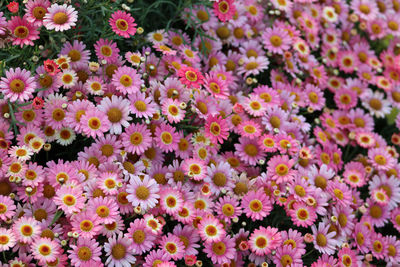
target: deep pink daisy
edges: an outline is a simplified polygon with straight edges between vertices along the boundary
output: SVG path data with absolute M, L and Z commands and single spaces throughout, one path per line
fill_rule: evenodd
M 282 242 L 282 238 L 280 233 L 279 233 L 277 228 L 273 228 L 269 226 L 267 228 L 260 226 L 260 228 L 256 229 L 251 235 L 249 239 L 249 243 L 251 251 L 257 255 L 259 256 L 263 256 L 268 254 L 273 250 L 280 246 Z
M 122 66 L 117 69 L 112 76 L 112 83 L 116 88 L 119 91 L 124 94 L 132 94 L 138 92 L 139 92 L 141 84 L 143 83 L 140 76 L 135 69 L 132 68 L 127 66 Z
M 33 93 L 37 86 L 34 77 L 31 77 L 31 72 L 18 67 L 15 69 L 11 68 L 5 71 L 5 76 L 7 77 L 2 77 L 0 83 L 0 89 L 5 98 L 13 102 L 18 100 L 19 101 L 24 101 L 28 100 L 33 97 Z
M 273 53 L 282 54 L 286 51 L 289 50 L 291 43 L 292 45 L 292 40 L 288 33 L 288 32 L 281 28 L 277 27 L 272 27 L 274 28 L 266 28 L 262 36 L 263 43 L 265 48 L 269 51 Z
M 43 20 L 48 8 L 51 4 L 49 0 L 30 0 L 26 3 L 25 8 L 25 12 L 26 12 L 25 16 L 28 22 L 33 24 L 34 26 L 39 27 L 43 25 Z
M 34 45 L 33 41 L 37 39 L 39 39 L 39 33 L 36 28 L 25 19 L 18 16 L 13 16 L 8 22 L 8 28 L 11 33 L 12 33 L 11 38 L 14 46 L 15 45 L 20 45 L 21 49 L 24 45 L 29 45 L 33 46 Z
M 164 152 L 171 152 L 177 149 L 178 148 L 179 138 L 178 134 L 175 132 L 175 128 L 167 124 L 163 123 L 156 128 L 154 140 L 155 144 Z
M 134 221 L 130 223 L 128 230 L 127 236 L 133 241 L 130 248 L 131 249 L 136 252 L 134 253 L 136 254 L 142 254 L 150 250 L 154 244 L 155 241 L 157 237 L 154 233 L 146 227 L 146 223 L 144 219 L 135 219 Z
M 198 228 L 199 234 L 203 241 L 207 243 L 214 242 L 219 242 L 224 237 L 226 233 L 224 228 L 217 218 L 211 216 L 207 217 L 206 217 L 202 219 L 198 225 Z
M 204 133 L 207 138 L 209 138 L 212 143 L 219 143 L 221 144 L 228 138 L 229 134 L 229 129 L 226 120 L 221 117 L 222 116 L 216 115 L 208 115 L 205 126 L 205 133 Z
M 96 54 L 99 60 L 108 60 L 109 62 L 113 62 L 119 55 L 119 50 L 116 43 L 110 40 L 100 38 L 95 44 L 94 46 Z
M 137 29 L 136 28 L 137 24 L 133 22 L 136 20 L 130 15 L 130 14 L 120 10 L 118 10 L 112 14 L 110 20 L 109 18 L 109 23 L 112 29 L 116 34 L 121 36 L 125 38 L 128 38 L 135 35 Z
M 219 0 L 214 2 L 213 7 L 214 14 L 223 22 L 225 22 L 233 18 L 234 15 L 236 11 L 235 1 L 233 0 Z
M 203 85 L 204 81 L 204 76 L 202 75 L 200 71 L 192 67 L 183 66 L 179 69 L 178 73 L 179 79 L 181 83 L 185 85 L 189 88 L 199 88 L 202 83 Z
M 266 195 L 263 189 L 261 188 L 256 191 L 252 190 L 245 194 L 242 200 L 241 204 L 243 208 L 243 209 L 244 214 L 245 212 L 247 217 L 252 219 L 253 220 L 261 220 L 267 216 L 272 210 L 272 204 L 271 202 Z
M 98 137 L 99 136 L 103 136 L 105 132 L 109 130 L 111 124 L 107 117 L 104 113 L 99 111 L 97 108 L 92 108 L 94 109 L 87 110 L 84 115 L 82 115 L 80 123 L 82 128 L 82 132 L 87 136 L 94 138 Z
M 76 245 L 72 244 L 70 246 L 71 250 L 68 250 L 69 257 L 73 266 L 82 267 L 99 266 L 103 266 L 100 258 L 101 254 L 101 248 L 96 240 L 87 238 L 78 238 Z

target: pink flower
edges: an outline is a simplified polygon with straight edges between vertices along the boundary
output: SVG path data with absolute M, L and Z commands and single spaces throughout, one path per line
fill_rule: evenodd
M 173 151 L 177 149 L 179 140 L 178 135 L 175 131 L 175 130 L 176 129 L 168 124 L 163 124 L 156 128 L 154 141 L 157 146 L 164 152 L 169 152 Z
M 271 251 L 276 249 L 277 247 L 281 245 L 282 239 L 281 234 L 279 233 L 277 228 L 273 228 L 269 226 L 267 228 L 260 226 L 258 229 L 254 230 L 249 239 L 249 242 L 250 248 L 256 255 L 261 256 L 267 255 L 271 253 Z
M 199 88 L 202 83 L 203 85 L 204 81 L 204 77 L 200 72 L 200 71 L 192 67 L 183 66 L 179 69 L 178 74 L 180 82 L 190 88 L 194 87 L 195 88 Z
M 228 128 L 225 118 L 224 120 L 221 116 L 213 115 L 208 115 L 205 126 L 205 136 L 210 139 L 211 143 L 221 143 L 221 144 L 228 138 L 229 134 Z
M 87 238 L 78 238 L 76 245 L 72 244 L 70 246 L 69 255 L 72 265 L 79 267 L 102 266 L 103 266 L 100 257 L 102 255 L 101 248 L 96 240 Z
M 47 10 L 47 12 L 43 20 L 43 24 L 48 30 L 63 31 L 68 30 L 72 27 L 75 26 L 78 18 L 78 12 L 71 6 L 66 4 L 60 5 L 56 4 L 52 4 Z
M 5 221 L 12 218 L 15 214 L 16 205 L 15 207 L 14 202 L 9 196 L 6 196 L 0 195 L 0 220 Z
M 243 210 L 247 217 L 252 219 L 253 220 L 261 220 L 267 216 L 269 215 L 272 210 L 272 204 L 271 202 L 266 195 L 263 189 L 261 188 L 256 191 L 252 190 L 247 193 L 244 195 L 241 203 Z
M 133 123 L 121 134 L 121 138 L 122 144 L 127 152 L 136 153 L 134 154 L 140 155 L 144 153 L 151 145 L 152 143 L 151 134 L 150 130 L 147 129 L 146 125 Z
M 11 68 L 5 71 L 6 77 L 2 77 L 0 83 L 0 89 L 6 99 L 8 99 L 13 102 L 18 101 L 26 101 L 33 97 L 33 93 L 37 86 L 34 77 L 31 77 L 31 72 L 18 67 L 15 69 Z
M 233 18 L 234 15 L 236 11 L 236 8 L 234 0 L 216 0 L 213 5 L 214 14 L 223 22 L 225 22 Z
M 137 24 L 133 22 L 136 20 L 130 15 L 130 14 L 120 10 L 118 10 L 112 14 L 110 20 L 109 18 L 109 23 L 112 29 L 116 34 L 125 38 L 128 38 L 135 35 L 137 29 L 136 28 Z
M 218 242 L 222 240 L 226 233 L 223 226 L 219 221 L 219 220 L 214 217 L 211 215 L 207 217 L 202 219 L 199 224 L 198 227 L 199 234 L 203 241 L 207 243 L 214 242 Z

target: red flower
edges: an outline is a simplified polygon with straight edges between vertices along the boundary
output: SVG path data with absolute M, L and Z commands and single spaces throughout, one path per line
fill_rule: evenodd
M 32 106 L 36 109 L 41 109 L 44 105 L 44 101 L 43 99 L 39 97 L 35 97 L 33 101 Z
M 19 8 L 19 4 L 20 3 L 14 1 L 10 2 L 7 6 L 8 10 L 13 13 L 17 13 Z
M 60 73 L 60 69 L 57 68 L 59 67 L 53 60 L 47 59 L 49 60 L 44 61 L 44 67 L 46 71 L 47 72 L 51 75 L 54 75 L 58 73 L 59 71 Z

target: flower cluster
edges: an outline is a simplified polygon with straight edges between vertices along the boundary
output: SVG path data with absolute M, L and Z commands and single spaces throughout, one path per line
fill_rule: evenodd
M 400 39 L 399 1 L 337 0 L 316 1 L 308 0 L 218 0 L 184 7 L 179 21 L 189 28 L 159 29 L 144 34 L 127 8 L 113 12 L 104 22 L 112 34 L 101 36 L 90 46 L 83 38 L 66 38 L 55 54 L 45 53 L 33 68 L 1 65 L 0 96 L 0 252 L 4 252 L 1 266 L 140 266 L 148 267 L 199 266 L 383 266 L 398 266 L 400 262 L 400 170 L 399 160 L 400 126 Z M 52 3 L 48 0 L 29 0 L 20 7 L 15 1 L 0 13 L 0 47 L 22 49 L 42 46 L 41 34 L 57 35 L 81 25 L 80 11 L 86 4 Z M 144 46 L 132 50 L 127 41 L 144 39 Z

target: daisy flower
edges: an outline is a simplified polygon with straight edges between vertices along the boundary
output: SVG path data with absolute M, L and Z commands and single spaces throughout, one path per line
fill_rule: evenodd
M 92 238 L 100 233 L 102 226 L 99 221 L 94 215 L 93 212 L 87 211 L 76 214 L 77 215 L 73 215 L 73 216 L 71 220 L 72 230 L 77 232 L 81 238 Z
M 112 29 L 116 34 L 125 38 L 128 38 L 135 35 L 137 28 L 136 29 L 137 24 L 133 22 L 136 20 L 130 15 L 130 14 L 120 10 L 118 10 L 112 14 L 110 20 L 109 18 L 109 23 Z
M 34 77 L 31 77 L 31 72 L 21 68 L 17 67 L 16 69 L 11 68 L 5 71 L 5 76 L 7 77 L 2 77 L 0 83 L 0 89 L 5 98 L 13 102 L 18 101 L 24 101 L 28 100 L 33 97 L 33 93 L 37 86 Z
M 259 124 L 255 121 L 250 119 L 251 120 L 243 121 L 238 125 L 238 130 L 240 135 L 251 139 L 259 137 L 261 134 L 261 129 Z
M 190 255 L 196 255 L 199 253 L 197 249 L 201 246 L 197 243 L 200 241 L 200 237 L 198 236 L 197 232 L 192 226 L 186 225 L 183 227 L 179 224 L 175 226 L 173 230 L 173 234 L 177 236 L 184 243 L 185 255 L 185 256 Z
M 219 221 L 219 220 L 214 217 L 210 215 L 210 216 L 203 218 L 198 225 L 198 228 L 199 234 L 203 241 L 207 243 L 220 241 L 225 235 L 225 230 L 223 226 Z
M 104 97 L 100 103 L 97 107 L 102 112 L 107 115 L 107 117 L 111 124 L 110 131 L 111 134 L 122 134 L 122 126 L 129 127 L 129 122 L 131 119 L 129 116 L 130 112 L 129 107 L 130 103 L 129 100 L 125 99 L 121 96 L 112 95 L 112 98 Z
M 223 99 L 227 99 L 229 95 L 229 90 L 227 82 L 220 76 L 215 72 L 211 72 L 210 74 L 206 74 L 205 80 L 205 84 L 204 85 L 207 91 L 211 93 L 215 98 Z
M 162 114 L 165 115 L 170 123 L 178 123 L 182 120 L 184 119 L 186 111 L 185 110 L 180 108 L 180 102 L 177 100 L 172 99 L 168 98 L 163 102 L 162 107 Z
M 80 123 L 82 128 L 82 132 L 87 136 L 94 138 L 103 136 L 105 132 L 109 130 L 111 124 L 104 113 L 99 111 L 97 108 L 93 108 L 86 111 L 82 116 L 80 120 Z
M 147 256 L 146 255 L 145 260 L 143 263 L 143 267 L 153 267 L 153 265 L 159 265 L 164 262 L 169 262 L 167 261 L 171 259 L 170 258 L 169 254 L 165 253 L 164 250 L 160 249 L 157 250 L 153 249 L 155 250 L 151 250 Z
M 46 0 L 31 0 L 26 3 L 25 7 L 26 19 L 29 23 L 33 24 L 35 27 L 39 27 L 43 25 L 43 20 L 48 8 L 49 8 L 51 4 L 50 1 Z
M 131 113 L 137 117 L 138 118 L 145 118 L 147 119 L 152 118 L 158 109 L 158 107 L 156 103 L 152 101 L 152 98 L 148 97 L 147 97 L 145 93 L 137 92 L 130 95 L 129 94 L 129 99 L 131 103 L 130 107 L 131 111 Z
M 90 52 L 89 50 L 85 50 L 86 46 L 82 41 L 74 40 L 73 43 L 69 42 L 65 43 L 60 51 L 59 56 L 66 55 L 68 56 L 70 60 L 69 65 L 70 63 L 71 67 L 78 71 L 77 68 L 82 67 L 86 67 L 88 63 L 90 56 Z
M 251 116 L 257 117 L 260 117 L 266 114 L 267 106 L 265 102 L 259 95 L 255 94 L 250 94 L 248 98 L 245 98 L 243 104 L 242 102 L 243 107 L 247 113 L 248 112 Z
M 145 175 L 143 179 L 140 179 L 139 176 L 132 176 L 126 190 L 128 194 L 126 198 L 134 207 L 139 206 L 145 211 L 154 207 L 155 207 L 158 202 L 159 194 L 160 189 L 158 183 L 152 178 L 147 175 Z
M 132 246 L 132 242 L 128 237 L 123 237 L 122 233 L 109 238 L 108 241 L 104 245 L 104 249 L 106 253 L 107 259 L 105 263 L 106 265 L 111 267 L 130 266 L 136 262 L 136 258 L 133 255 L 134 251 L 128 249 Z
M 214 209 L 217 213 L 217 217 L 220 219 L 225 221 L 225 223 L 230 223 L 234 218 L 238 218 L 242 213 L 242 208 L 240 205 L 238 200 L 234 198 L 227 196 L 225 196 L 220 198 L 219 197 L 218 201 L 215 206 Z
M 160 242 L 160 246 L 161 248 L 164 252 L 166 254 L 172 259 L 176 261 L 184 257 L 185 249 L 184 243 L 180 240 L 181 239 L 173 234 L 169 233 L 167 234 L 169 235 L 164 235 L 161 240 Z
M 110 62 L 114 61 L 118 56 L 119 50 L 116 43 L 110 40 L 100 38 L 95 44 L 94 46 L 96 54 L 96 55 L 100 61 L 104 59 L 109 61 Z
M 261 72 L 268 69 L 269 63 L 270 63 L 268 58 L 263 56 L 258 56 L 257 58 L 253 57 L 247 58 L 248 57 L 243 58 L 243 63 L 238 69 L 237 74 L 242 75 L 246 77 L 250 75 L 257 75 Z
M 313 240 L 314 247 L 320 252 L 324 254 L 333 255 L 335 252 L 336 246 L 340 245 L 339 244 L 338 242 L 334 237 L 338 234 L 334 231 L 329 232 L 330 224 L 326 224 L 322 222 L 321 221 L 318 225 L 318 229 L 315 225 L 310 226 L 313 234 L 314 239 Z
M 0 220 L 5 221 L 12 218 L 15 214 L 16 206 L 14 205 L 14 201 L 8 196 L 6 196 L 0 195 Z
M 61 145 L 64 146 L 70 145 L 74 140 L 75 140 L 76 136 L 75 132 L 70 128 L 66 127 L 64 127 L 57 131 L 56 136 L 56 142 Z
M 88 238 L 78 238 L 76 244 L 70 244 L 70 250 L 68 250 L 69 258 L 71 260 L 71 264 L 78 267 L 82 266 L 83 267 L 97 266 L 101 264 L 101 258 L 100 260 L 101 253 L 101 248 L 96 240 Z
M 210 188 L 212 193 L 216 195 L 218 195 L 221 191 L 222 190 L 230 191 L 234 186 L 231 173 L 232 171 L 230 166 L 229 163 L 225 162 L 220 162 L 219 164 L 215 165 L 213 164 L 209 167 L 207 167 L 207 177 L 203 180 L 206 182 L 210 184 Z
M 335 203 L 344 207 L 346 207 L 350 205 L 352 200 L 351 191 L 345 183 L 343 183 L 336 181 L 330 181 L 327 186 L 326 190 L 331 196 Z
M 303 266 L 303 262 L 301 256 L 295 253 L 295 252 L 290 245 L 283 245 L 285 246 L 281 246 L 276 249 L 276 253 L 273 258 L 273 262 L 275 263 L 277 267 L 296 266 Z
M 104 90 L 106 87 L 106 85 L 105 85 L 100 77 L 92 77 L 87 80 L 86 81 L 84 85 L 85 88 L 90 94 L 95 95 L 102 95 L 104 94 Z
M 251 139 L 244 137 L 240 137 L 239 140 L 239 144 L 234 144 L 236 151 L 237 155 L 240 156 L 241 160 L 251 165 L 255 165 L 260 162 L 258 161 L 265 157 L 265 153 L 263 149 L 259 146 L 258 141 L 257 139 Z
M 196 69 L 191 67 L 184 66 L 179 69 L 178 74 L 179 79 L 181 83 L 185 85 L 189 88 L 193 88 L 191 87 L 198 88 L 204 83 L 204 77 L 200 72 L 200 71 Z
M 7 251 L 15 245 L 17 241 L 12 229 L 0 228 L 0 252 Z
M 39 33 L 36 27 L 28 22 L 25 18 L 22 18 L 18 16 L 12 16 L 10 20 L 8 22 L 8 28 L 11 33 L 11 38 L 13 45 L 20 45 L 21 49 L 24 45 L 28 45 L 32 46 L 34 45 L 33 41 L 39 39 Z
M 396 159 L 391 156 L 393 155 L 390 155 L 388 151 L 387 151 L 383 148 L 373 148 L 368 150 L 368 155 L 369 161 L 376 170 L 382 171 L 386 171 L 392 168 L 393 168 L 396 163 Z
M 279 184 L 284 183 L 290 181 L 294 178 L 296 174 L 296 170 L 290 169 L 292 168 L 294 164 L 294 160 L 289 158 L 287 155 L 281 156 L 277 155 L 275 156 L 274 156 L 269 160 L 267 169 L 268 171 L 268 175 Z
M 228 137 L 229 135 L 228 126 L 225 119 L 220 116 L 214 115 L 208 115 L 205 126 L 205 135 L 208 139 L 209 138 L 212 143 L 218 143 L 222 144 Z
M 131 222 L 128 229 L 128 233 L 125 235 L 132 239 L 132 244 L 130 248 L 131 249 L 136 252 L 134 253 L 136 254 L 142 254 L 150 250 L 154 244 L 155 241 L 157 236 L 154 234 L 146 227 L 146 223 L 144 219 L 135 219 L 134 222 Z
M 207 257 L 211 259 L 214 264 L 222 264 L 228 262 L 229 262 L 234 259 L 236 254 L 235 253 L 235 240 L 228 235 L 224 235 L 220 241 L 216 242 L 205 243 L 204 246 L 206 247 L 202 250 L 207 254 Z
M 296 226 L 306 227 L 310 226 L 314 224 L 317 218 L 317 215 L 314 207 L 311 207 L 304 203 L 298 202 L 297 202 L 293 205 L 293 209 L 289 210 L 289 214 L 293 222 Z
M 150 132 L 145 125 L 141 124 L 131 124 L 121 136 L 122 145 L 123 145 L 126 151 L 140 155 L 144 153 L 151 145 L 151 136 Z
M 32 253 L 35 259 L 42 263 L 47 262 L 51 262 L 55 260 L 61 253 L 60 248 L 61 250 L 59 243 L 49 238 L 38 238 L 38 239 L 34 241 L 31 245 L 31 247 Z
M 66 69 L 68 70 L 64 70 L 60 75 L 60 81 L 62 82 L 62 86 L 67 89 L 69 89 L 76 85 L 78 81 L 77 73 L 74 70 L 70 69 Z
M 202 160 L 194 159 L 186 159 L 184 162 L 182 167 L 186 174 L 192 179 L 196 181 L 200 181 L 204 179 L 206 177 L 207 173 L 207 167 L 203 161 Z
M 277 228 L 273 228 L 269 226 L 266 228 L 261 226 L 257 229 L 250 235 L 249 242 L 250 248 L 252 252 L 259 256 L 264 256 L 270 254 L 272 250 L 274 250 L 279 246 L 280 246 L 282 242 L 282 238 L 280 233 L 279 233 Z
M 95 216 L 99 219 L 100 223 L 104 223 L 107 224 L 111 223 L 117 218 L 118 214 L 118 207 L 114 199 L 109 197 L 96 197 L 98 198 L 90 199 L 90 200 L 87 205 L 89 210 L 91 210 L 95 211 Z
M 272 27 L 274 28 L 266 28 L 262 36 L 263 42 L 265 49 L 273 53 L 281 54 L 285 51 L 289 50 L 290 47 L 292 43 L 292 41 L 288 33 L 288 32 L 281 28 L 277 27 Z
M 252 219 L 253 220 L 261 220 L 267 216 L 268 215 L 269 215 L 272 210 L 272 204 L 271 202 L 266 195 L 263 189 L 258 189 L 257 191 L 251 190 L 243 196 L 241 204 L 243 208 L 243 212 L 246 213 L 247 217 Z
M 392 209 L 396 207 L 399 202 L 400 204 L 400 182 L 397 177 L 393 176 L 389 177 L 389 178 L 384 175 L 375 175 L 371 178 L 369 182 L 369 186 L 368 188 L 370 192 L 372 192 L 376 189 L 383 189 L 388 197 L 389 197 L 389 201 L 387 205 L 388 205 L 390 209 Z
M 86 199 L 82 196 L 82 192 L 79 188 L 75 188 L 64 186 L 61 187 L 61 188 L 56 191 L 56 195 L 53 199 L 55 203 L 61 209 L 67 214 L 72 214 L 78 212 L 79 212 L 84 208 Z
M 53 4 L 48 8 L 43 20 L 43 25 L 49 30 L 62 31 L 69 30 L 73 26 L 75 26 L 78 18 L 78 13 L 72 6 L 64 4 L 63 5 Z
M 24 216 L 20 218 L 13 224 L 13 232 L 15 235 L 17 240 L 24 243 L 31 244 L 33 241 L 38 239 L 41 233 L 41 228 L 39 224 L 35 219 L 31 217 L 26 217 Z
M 167 214 L 172 215 L 173 215 L 181 210 L 183 205 L 183 198 L 181 192 L 177 190 L 170 187 L 164 187 L 162 191 L 160 191 L 160 198 L 159 202 L 161 207 Z
M 99 188 L 103 191 L 106 196 L 114 195 L 118 195 L 119 185 L 123 184 L 121 179 L 120 179 L 118 174 L 113 172 L 102 172 L 97 179 L 97 183 Z
M 167 124 L 162 123 L 164 124 L 162 124 L 156 128 L 154 141 L 157 146 L 164 152 L 171 152 L 177 149 L 179 140 L 178 135 L 175 131 L 175 128 Z
M 236 11 L 236 8 L 234 0 L 218 0 L 214 2 L 213 7 L 214 14 L 218 17 L 220 21 L 225 22 L 232 19 Z
M 143 82 L 140 75 L 139 75 L 135 69 L 127 66 L 120 66 L 113 74 L 111 83 L 115 86 L 118 91 L 124 94 L 128 94 L 129 95 L 134 93 L 139 92 L 140 88 Z

